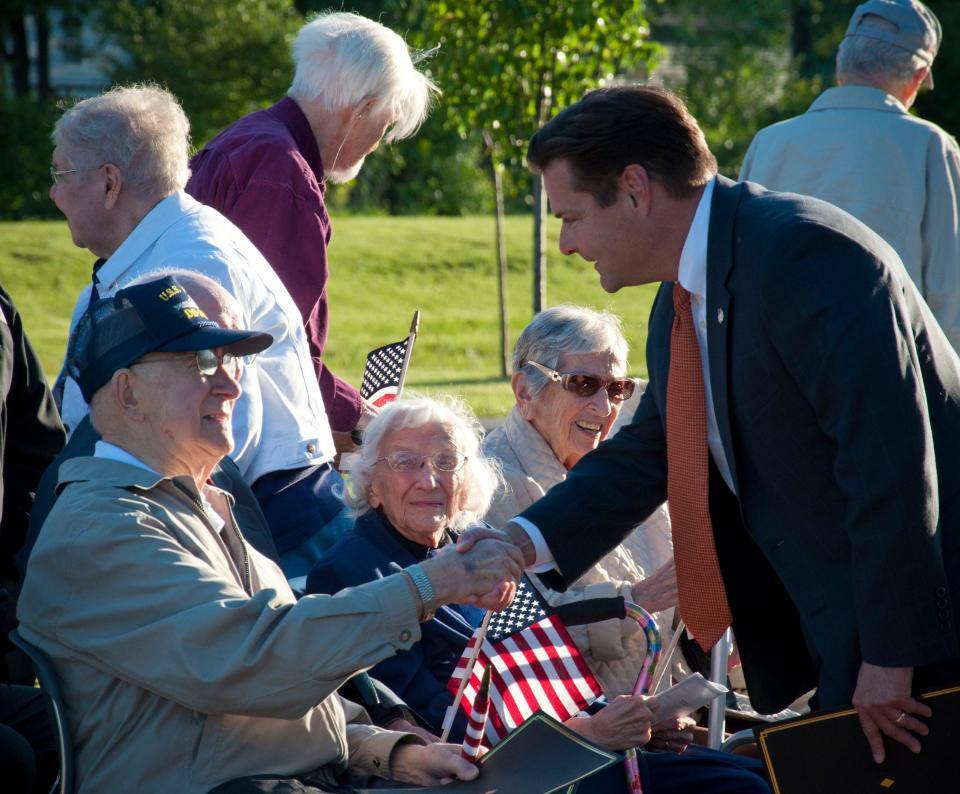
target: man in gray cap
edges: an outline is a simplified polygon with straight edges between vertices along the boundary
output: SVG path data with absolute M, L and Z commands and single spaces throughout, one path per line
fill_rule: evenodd
M 954 138 L 940 128 L 907 113 L 922 85 L 933 89 L 932 65 L 941 41 L 941 27 L 933 12 L 916 0 L 869 0 L 856 8 L 836 57 L 837 86 L 824 91 L 804 114 L 761 130 L 750 144 L 739 179 L 757 182 L 772 190 L 795 192 L 824 199 L 849 212 L 877 232 L 895 249 L 955 349 L 960 351 L 960 226 L 957 219 L 960 196 L 960 151 Z

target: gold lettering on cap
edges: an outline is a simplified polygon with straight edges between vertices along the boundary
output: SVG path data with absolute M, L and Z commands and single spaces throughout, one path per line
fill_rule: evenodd
M 185 292 L 182 288 L 176 285 L 174 285 L 164 289 L 159 295 L 160 299 L 167 301 L 179 294 Z
M 200 308 L 187 306 L 183 308 L 182 313 L 188 319 L 196 319 L 194 318 L 208 319 L 206 314 Z

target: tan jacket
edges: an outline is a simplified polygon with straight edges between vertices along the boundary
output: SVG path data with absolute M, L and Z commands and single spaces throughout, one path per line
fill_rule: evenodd
M 495 526 L 501 526 L 566 478 L 567 472 L 543 437 L 514 407 L 502 425 L 489 433 L 483 443 L 484 452 L 502 463 L 507 488 L 498 491 L 485 519 Z M 563 593 L 541 586 L 545 598 L 554 605 L 585 599 L 621 596 L 632 601 L 631 585 L 668 561 L 673 556 L 669 517 L 664 504 L 622 543 L 612 550 Z M 633 620 L 609 620 L 584 626 L 570 626 L 571 635 L 609 697 L 631 693 L 646 652 L 646 638 Z M 665 644 L 669 641 L 674 609 L 656 615 Z
M 909 114 L 902 104 L 894 97 L 877 88 L 850 85 L 831 88 L 822 93 L 804 114 L 760 130 L 750 145 L 739 178 L 759 183 L 771 190 L 794 192 L 823 199 L 850 213 L 885 239 L 896 251 L 956 351 L 960 352 L 960 151 L 954 138 L 936 125 Z
M 391 749 L 404 735 L 369 726 L 364 710 L 333 693 L 343 681 L 420 639 L 416 598 L 403 576 L 393 576 L 332 596 L 308 596 L 297 602 L 279 569 L 242 540 L 231 517 L 219 535 L 201 507 L 194 483 L 188 478 L 168 479 L 125 463 L 97 458 L 76 458 L 60 467 L 61 496 L 47 520 L 29 562 L 18 611 L 23 636 L 49 655 L 62 684 L 75 747 L 78 792 L 151 792 L 200 794 L 227 780 L 258 773 L 296 774 L 324 766 L 386 776 Z M 224 494 L 210 485 L 212 500 Z

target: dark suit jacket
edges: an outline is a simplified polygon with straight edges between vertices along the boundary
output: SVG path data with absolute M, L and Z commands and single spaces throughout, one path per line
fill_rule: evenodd
M 422 638 L 407 651 L 401 651 L 369 670 L 371 676 L 385 684 L 423 719 L 428 728 L 439 734 L 446 708 L 454 701 L 446 686 L 457 662 L 484 612 L 472 606 L 448 605 L 439 608 L 434 618 L 421 626 Z M 344 588 L 355 586 L 393 574 L 419 561 L 400 544 L 379 514 L 372 511 L 359 516 L 353 530 L 341 538 L 314 567 L 307 580 L 307 592 L 333 594 Z M 466 720 L 461 709 L 451 733 L 450 742 L 462 741 Z
M 718 552 L 752 701 L 762 712 L 777 710 L 819 680 L 821 706 L 849 705 L 861 660 L 884 666 L 922 666 L 960 657 L 952 604 L 960 601 L 960 362 L 892 249 L 854 218 L 823 202 L 718 178 L 710 214 L 707 273 L 707 330 L 712 394 L 723 447 L 732 470 L 737 499 L 710 498 Z M 665 415 L 673 284 L 663 284 L 652 309 L 647 354 L 650 381 L 631 425 L 586 456 L 562 483 L 522 514 L 541 528 L 562 573 L 554 583 L 572 582 L 666 497 Z

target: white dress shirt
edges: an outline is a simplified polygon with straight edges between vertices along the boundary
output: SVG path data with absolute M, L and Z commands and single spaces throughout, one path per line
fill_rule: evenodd
M 99 296 L 108 298 L 132 280 L 172 267 L 197 272 L 215 279 L 239 301 L 242 327 L 272 334 L 274 341 L 241 375 L 242 392 L 233 410 L 234 458 L 246 481 L 251 484 L 263 474 L 324 463 L 333 459 L 335 450 L 321 395 L 312 364 L 301 316 L 287 290 L 265 259 L 236 226 L 213 209 L 199 203 L 182 191 L 159 201 L 97 272 Z M 66 377 L 61 414 L 66 425 L 73 429 L 89 410 L 76 382 Z M 72 316 L 70 333 L 90 303 L 90 285 L 81 292 Z
M 734 491 L 732 476 L 720 438 L 712 396 L 706 326 L 707 255 L 710 212 L 716 177 L 706 185 L 699 202 L 680 256 L 678 281 L 691 295 L 691 307 L 700 351 L 706 399 L 708 449 L 719 471 L 729 488 Z M 516 517 L 512 521 L 523 529 L 531 539 L 536 553 L 535 562 L 529 569 L 537 574 L 555 568 L 554 558 L 539 528 L 527 519 Z

